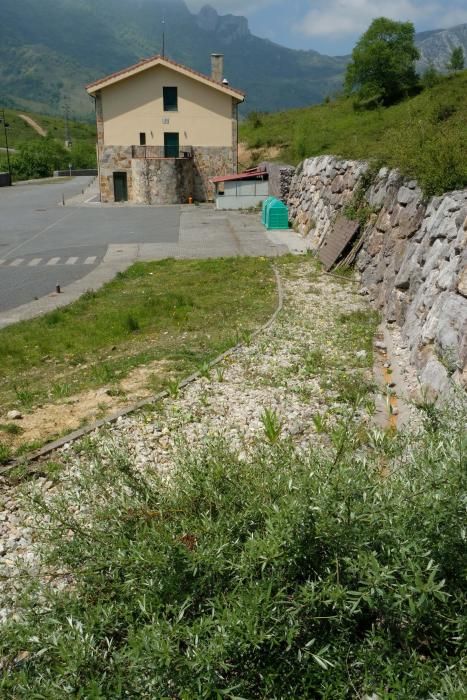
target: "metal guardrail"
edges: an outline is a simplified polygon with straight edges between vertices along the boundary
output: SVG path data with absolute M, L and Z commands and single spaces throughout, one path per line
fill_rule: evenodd
M 193 157 L 193 146 L 185 146 L 179 147 L 167 145 L 169 146 L 132 146 L 132 158 L 141 159 L 161 159 L 168 158 L 185 159 Z

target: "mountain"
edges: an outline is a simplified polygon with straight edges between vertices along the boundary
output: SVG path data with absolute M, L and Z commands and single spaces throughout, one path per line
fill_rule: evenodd
M 464 49 L 464 53 L 467 66 L 467 24 L 463 24 L 452 28 L 424 32 L 417 35 L 416 42 L 421 54 L 421 58 L 418 66 L 421 71 L 425 70 L 432 63 L 438 70 L 443 71 L 450 59 L 453 48 L 460 46 Z
M 183 0 L 55 0 L 1 0 L 0 45 L 0 105 L 51 114 L 62 112 L 65 102 L 69 102 L 71 114 L 77 117 L 92 117 L 92 102 L 83 89 L 85 84 L 161 51 L 163 25 L 166 37 L 166 54 L 171 58 L 205 73 L 210 73 L 210 52 L 224 52 L 226 76 L 232 85 L 247 92 L 247 100 L 244 110 L 277 111 L 321 102 L 324 97 L 339 90 L 349 58 L 324 56 L 315 51 L 292 50 L 251 34 L 246 18 L 232 15 L 220 15 L 208 4 L 196 14 L 191 13 Z M 453 45 L 461 43 L 467 48 L 467 24 L 450 30 L 442 30 L 418 35 L 417 41 L 422 51 L 422 69 L 430 59 L 441 66 L 446 63 Z
M 161 51 L 162 23 L 164 18 L 167 56 L 203 72 L 210 73 L 210 52 L 225 53 L 226 76 L 233 85 L 247 91 L 247 110 L 276 110 L 318 102 L 340 87 L 347 58 L 323 56 L 314 51 L 296 51 L 252 35 L 245 18 L 231 15 L 220 16 L 211 6 L 204 6 L 198 14 L 191 14 L 183 0 L 73 0 L 2 0 L 2 14 L 0 26 L 0 104 L 49 113 L 56 113 L 63 109 L 64 102 L 68 99 L 73 115 L 86 116 L 91 114 L 92 105 L 84 90 L 85 83 Z

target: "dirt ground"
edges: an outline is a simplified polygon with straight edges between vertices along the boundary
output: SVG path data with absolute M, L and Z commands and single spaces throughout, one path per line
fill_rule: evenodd
M 159 373 L 165 373 L 165 361 L 156 361 L 132 370 L 118 385 L 111 385 L 83 392 L 67 398 L 61 402 L 44 404 L 31 412 L 22 414 L 22 418 L 14 421 L 8 420 L 6 416 L 0 416 L 0 423 L 17 424 L 22 433 L 16 435 L 6 434 L 1 434 L 2 441 L 12 449 L 16 449 L 25 444 L 48 442 L 59 436 L 73 431 L 88 423 L 107 417 L 119 409 L 127 407 L 143 399 L 151 397 L 155 393 L 151 386 L 151 379 Z
M 277 147 L 270 147 L 254 149 L 249 149 L 246 143 L 240 142 L 238 148 L 239 170 L 244 170 L 252 166 L 256 163 L 263 161 L 275 160 L 281 155 L 281 149 Z

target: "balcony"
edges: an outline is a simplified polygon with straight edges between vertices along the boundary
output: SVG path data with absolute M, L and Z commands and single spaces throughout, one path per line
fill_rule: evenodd
M 135 159 L 189 159 L 193 158 L 193 147 L 189 146 L 177 146 L 167 145 L 165 146 L 132 146 L 132 158 Z

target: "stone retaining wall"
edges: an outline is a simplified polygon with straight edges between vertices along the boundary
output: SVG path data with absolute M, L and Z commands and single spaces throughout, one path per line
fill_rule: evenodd
M 452 378 L 467 389 L 467 191 L 453 192 L 426 202 L 416 182 L 404 180 L 398 172 L 382 169 L 372 178 L 365 195 L 366 204 L 374 211 L 362 232 L 363 244 L 355 262 L 363 285 L 363 291 L 380 310 L 387 321 L 399 325 L 410 352 L 411 361 L 418 371 L 421 384 L 429 389 L 431 394 L 440 395 L 446 391 Z M 369 171 L 365 162 L 341 161 L 329 155 L 304 161 L 299 167 L 292 182 L 288 202 L 292 224 L 304 235 L 309 236 L 311 249 L 317 250 L 332 232 L 336 217 L 352 199 L 354 192 Z

